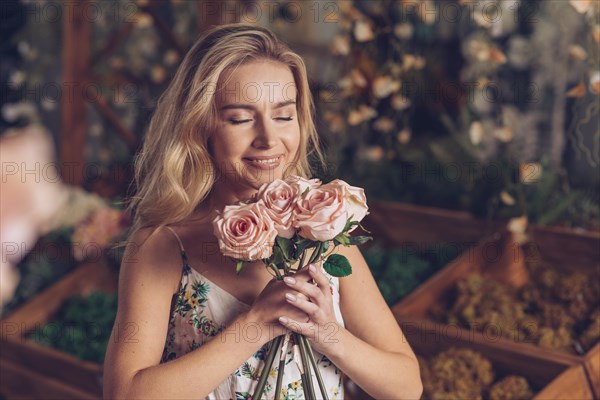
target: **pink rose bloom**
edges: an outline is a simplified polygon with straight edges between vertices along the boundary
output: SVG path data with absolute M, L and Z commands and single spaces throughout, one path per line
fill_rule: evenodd
M 213 220 L 213 226 L 214 232 L 218 239 L 220 249 L 223 255 L 241 260 L 250 261 L 255 261 L 270 257 L 277 233 L 275 226 L 266 211 L 265 205 L 260 200 L 259 202 L 248 204 L 226 206 L 222 214 Z
M 339 185 L 326 184 L 319 187 L 315 187 L 310 190 L 296 202 L 294 221 L 294 226 L 299 229 L 299 235 L 305 238 L 317 241 L 326 241 L 331 240 L 340 233 L 342 232 L 347 220 L 347 216 L 346 203 L 343 188 Z
M 261 187 L 258 193 L 258 199 L 264 203 L 266 212 L 273 222 L 277 231 L 279 236 L 289 239 L 293 237 L 295 233 L 295 229 L 292 225 L 292 214 L 295 203 L 298 196 L 298 189 L 293 187 L 281 179 L 277 179 L 272 182 Z
M 365 194 L 363 188 L 352 186 L 342 180 L 336 179 L 327 185 L 334 185 L 342 187 L 347 204 L 347 216 L 348 218 L 352 217 L 352 220 L 359 222 L 368 214 L 368 208 Z M 355 225 L 350 231 L 351 231 L 357 227 Z
M 312 189 L 320 186 L 322 182 L 318 179 L 308 179 L 298 176 L 289 176 L 284 180 L 293 187 L 297 189 L 299 194 L 303 194 L 306 189 Z

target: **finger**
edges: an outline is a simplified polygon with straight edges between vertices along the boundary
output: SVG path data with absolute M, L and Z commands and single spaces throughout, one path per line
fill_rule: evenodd
M 309 274 L 314 280 L 317 284 L 317 285 L 326 296 L 331 294 L 329 287 L 330 287 L 330 282 L 328 277 L 323 273 L 322 268 L 316 264 L 312 264 L 308 266 Z
M 308 265 L 297 272 L 293 274 L 293 277 L 298 280 L 309 281 L 312 279 L 308 271 Z
M 296 292 L 295 294 L 297 297 L 298 298 L 302 300 L 310 301 L 310 299 L 306 296 L 303 294 L 299 292 Z
M 296 279 L 292 277 L 285 277 L 284 282 L 288 287 L 299 292 L 303 294 L 315 302 L 319 302 L 323 297 L 323 293 L 321 289 L 315 285 L 303 280 Z
M 320 309 L 318 305 L 305 299 L 306 298 L 301 298 L 299 292 L 293 293 L 289 292 L 284 295 L 288 303 L 293 305 L 302 311 L 306 314 L 312 319 L 316 321 Z
M 279 321 L 283 326 L 292 331 L 297 333 L 302 334 L 308 337 L 310 333 L 315 331 L 314 324 L 310 322 L 303 322 L 297 321 L 286 316 L 279 317 Z

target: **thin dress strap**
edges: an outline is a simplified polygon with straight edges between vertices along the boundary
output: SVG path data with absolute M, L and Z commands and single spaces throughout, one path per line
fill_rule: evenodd
M 166 227 L 174 236 L 177 240 L 178 244 L 179 244 L 180 252 L 184 265 L 188 265 L 188 258 L 181 240 L 174 230 L 169 226 L 165 225 L 165 229 Z

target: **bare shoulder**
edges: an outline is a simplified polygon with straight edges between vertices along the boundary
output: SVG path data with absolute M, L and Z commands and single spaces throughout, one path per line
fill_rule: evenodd
M 165 290 L 169 290 L 172 294 L 177 290 L 181 273 L 182 262 L 177 239 L 166 227 L 160 228 L 143 228 L 137 231 L 129 238 L 121 266 L 120 279 L 120 286 L 141 285 L 148 285 L 156 289 L 158 284 Z

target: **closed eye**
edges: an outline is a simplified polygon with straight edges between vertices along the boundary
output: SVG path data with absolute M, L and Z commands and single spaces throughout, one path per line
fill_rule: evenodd
M 237 120 L 231 119 L 230 118 L 229 122 L 234 125 L 237 125 L 252 121 L 252 119 Z
M 291 117 L 280 117 L 276 118 L 273 118 L 277 120 L 287 121 L 291 121 L 294 119 Z

